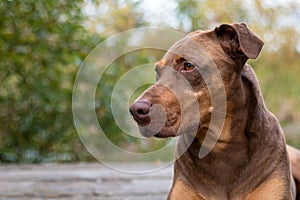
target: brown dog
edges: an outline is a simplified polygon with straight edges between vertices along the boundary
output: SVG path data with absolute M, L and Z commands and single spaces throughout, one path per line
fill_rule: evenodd
M 291 174 L 289 158 L 282 129 L 274 115 L 268 111 L 262 98 L 256 76 L 252 68 L 245 62 L 250 58 L 254 60 L 259 54 L 264 43 L 243 24 L 224 24 L 210 31 L 198 31 L 191 33 L 173 45 L 156 67 L 158 81 L 142 94 L 131 107 L 130 111 L 140 127 L 140 131 L 144 136 L 167 137 L 179 136 L 176 148 L 176 160 L 174 166 L 174 180 L 168 199 L 212 199 L 216 200 L 235 199 L 251 199 L 255 200 L 268 199 L 295 199 L 295 185 Z M 295 149 L 288 147 L 291 159 L 294 179 L 300 181 L 300 153 Z

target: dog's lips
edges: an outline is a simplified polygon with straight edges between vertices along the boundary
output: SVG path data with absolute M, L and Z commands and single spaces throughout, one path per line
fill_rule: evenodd
M 158 132 L 154 132 L 148 128 L 147 127 L 143 127 L 139 126 L 139 130 L 142 136 L 143 135 L 144 137 L 148 137 L 148 138 L 153 136 L 159 138 L 173 137 L 177 136 L 175 127 L 164 127 Z
M 160 138 L 170 137 L 174 137 L 177 135 L 177 131 L 180 123 L 180 114 L 170 111 L 172 110 L 167 110 L 167 114 L 163 115 L 156 110 L 152 110 L 152 117 L 150 111 L 150 115 L 146 115 L 142 118 L 141 116 L 137 117 L 133 115 L 134 120 L 136 121 L 139 128 L 139 132 L 145 137 L 152 137 L 152 136 Z M 165 115 L 168 118 L 164 118 Z M 153 119 L 150 118 L 153 117 Z
M 184 133 L 194 134 L 195 133 L 201 128 L 201 123 L 198 121 L 193 123 L 193 122 L 189 123 L 185 123 L 183 124 L 188 126 L 182 126 L 181 121 L 181 117 L 177 115 L 175 116 L 177 117 L 170 118 L 170 114 L 169 117 L 167 121 L 165 122 L 164 126 L 158 129 L 156 128 L 160 126 L 158 125 L 155 126 L 154 122 L 150 120 L 150 122 L 146 120 L 146 122 L 144 121 L 137 121 L 139 128 L 140 133 L 145 137 L 155 137 L 160 138 L 175 137 L 180 135 Z
M 150 122 L 147 122 L 137 121 L 138 126 L 140 127 L 144 127 L 150 124 Z
M 156 133 L 147 128 L 148 127 L 143 126 L 139 126 L 139 130 L 142 136 L 143 134 L 143 136 L 148 138 L 154 136 Z
M 145 124 L 138 124 L 140 133 L 145 137 L 152 137 L 152 136 L 160 138 L 173 137 L 177 136 L 178 126 L 179 128 L 180 122 L 180 121 L 178 117 L 177 116 L 175 121 L 175 119 L 172 119 L 172 123 L 167 121 L 164 126 L 158 129 L 156 128 L 158 127 L 153 124 L 151 124 L 151 123 L 145 126 Z
M 155 134 L 154 137 L 160 138 L 173 137 L 177 136 L 177 132 L 174 127 L 163 127 L 161 131 Z
M 137 123 L 139 127 L 144 127 L 150 124 L 151 120 L 149 116 L 145 116 L 147 117 L 140 119 L 142 118 L 138 118 L 134 116 L 133 117 L 134 119 Z

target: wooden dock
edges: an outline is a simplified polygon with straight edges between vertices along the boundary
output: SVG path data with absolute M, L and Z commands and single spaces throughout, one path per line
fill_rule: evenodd
M 46 199 L 65 200 L 69 199 L 76 200 L 83 199 L 94 200 L 98 199 L 109 200 L 136 200 L 140 199 L 147 200 L 157 200 L 166 199 L 169 190 L 171 186 L 172 180 L 173 167 L 169 166 L 152 173 L 138 174 L 130 174 L 113 170 L 98 163 L 82 163 L 78 164 L 57 164 L 35 165 L 0 165 L 0 200 L 37 200 Z M 153 163 L 134 163 L 132 164 L 125 164 L 134 169 L 141 169 L 147 165 L 156 165 Z

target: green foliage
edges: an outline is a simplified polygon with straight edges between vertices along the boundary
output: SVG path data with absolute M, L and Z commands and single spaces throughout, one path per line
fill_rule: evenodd
M 21 1 L 0 1 L 0 9 L 2 14 L 0 20 L 0 53 L 1 57 L 0 64 L 1 68 L 0 79 L 1 84 L 0 109 L 1 116 L 0 121 L 0 162 L 30 162 L 79 160 L 77 153 L 82 151 L 82 147 L 77 139 L 77 136 L 72 124 L 71 101 L 72 84 L 76 70 L 81 61 L 98 39 L 93 42 L 93 37 L 88 35 L 82 25 L 83 19 L 81 8 L 83 1 L 79 0 L 71 1 L 59 0 L 36 1 L 32 0 Z

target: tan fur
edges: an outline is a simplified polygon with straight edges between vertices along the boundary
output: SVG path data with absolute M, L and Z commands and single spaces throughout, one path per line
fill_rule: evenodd
M 290 195 L 285 194 L 283 190 L 281 189 L 285 187 L 285 184 L 281 178 L 279 177 L 281 176 L 276 176 L 278 177 L 273 177 L 269 179 L 271 180 L 267 180 L 261 184 L 261 186 L 256 189 L 249 194 L 247 198 L 247 199 L 252 200 L 262 199 L 275 200 L 290 199 L 291 197 L 291 193 Z
M 204 200 L 204 198 L 202 198 L 200 194 L 197 194 L 195 190 L 184 183 L 183 181 L 179 180 L 177 181 L 175 181 L 172 190 L 175 192 L 170 193 L 169 199 L 180 200 L 193 200 L 195 199 Z

